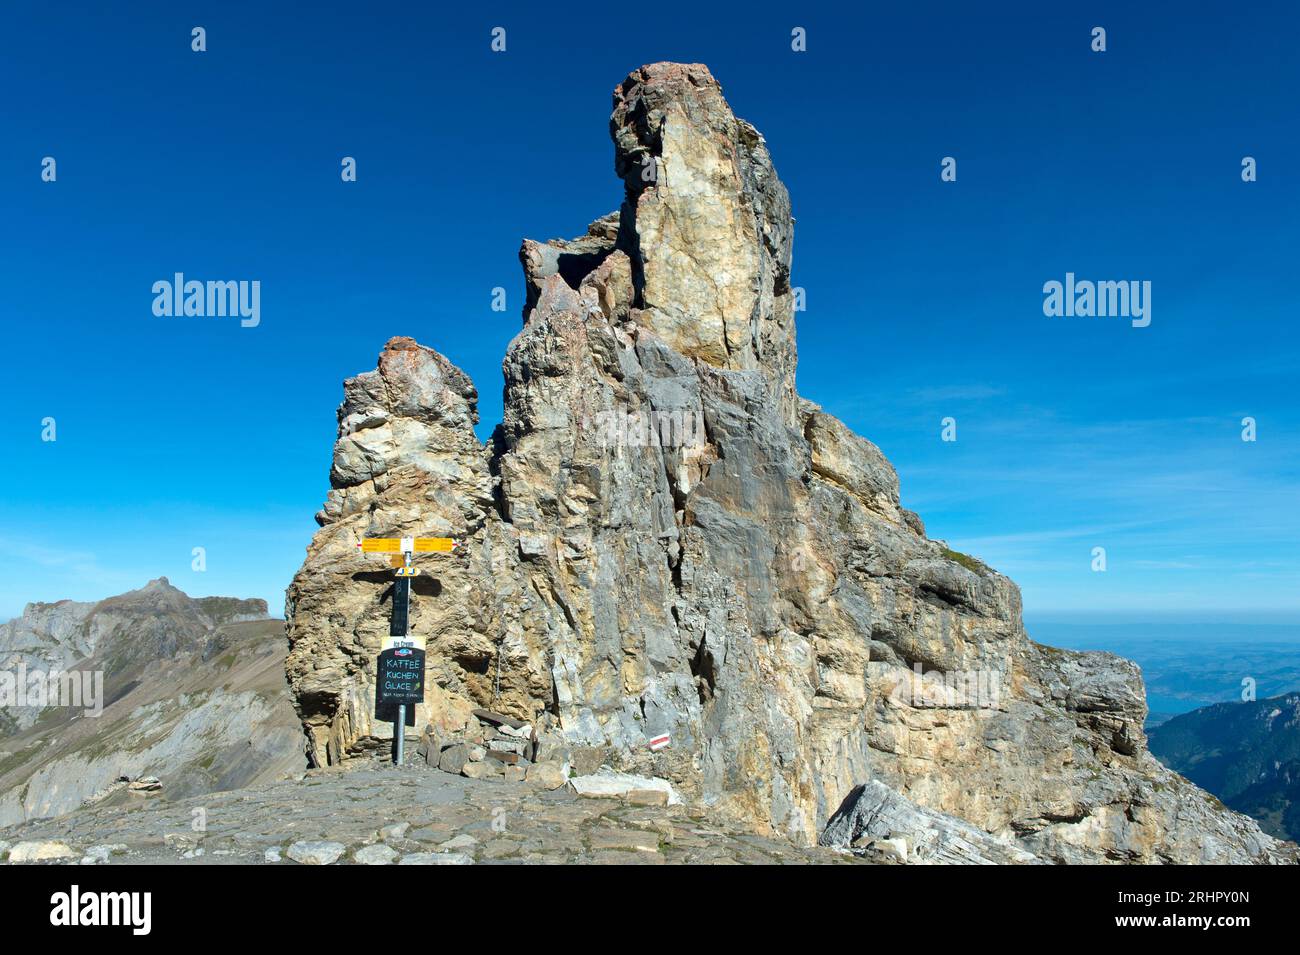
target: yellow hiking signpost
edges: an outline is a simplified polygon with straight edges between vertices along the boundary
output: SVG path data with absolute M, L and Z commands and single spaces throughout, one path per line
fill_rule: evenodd
M 363 553 L 412 554 L 416 553 L 452 553 L 459 542 L 452 538 L 427 538 L 407 537 L 405 538 L 363 538 L 358 546 Z
M 460 542 L 452 538 L 364 538 L 356 545 L 362 554 L 387 554 L 395 577 L 389 639 L 381 652 L 377 666 L 375 711 L 377 719 L 382 718 L 379 714 L 395 704 L 394 733 L 394 763 L 401 765 L 404 758 L 404 739 L 409 705 L 413 723 L 414 707 L 424 699 L 424 650 L 408 635 L 411 580 L 420 572 L 412 563 L 413 555 L 420 553 L 453 554 Z

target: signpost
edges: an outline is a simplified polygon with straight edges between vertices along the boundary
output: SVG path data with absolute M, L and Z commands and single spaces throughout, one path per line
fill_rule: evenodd
M 450 538 L 409 538 L 365 538 L 357 546 L 363 554 L 377 553 L 390 555 L 390 565 L 395 568 L 390 633 L 377 662 L 375 711 L 377 720 L 396 707 L 394 718 L 395 764 L 401 765 L 404 758 L 405 725 L 414 725 L 415 706 L 424 701 L 425 652 L 422 640 L 409 635 L 409 607 L 412 580 L 420 570 L 411 564 L 414 553 L 453 553 L 460 542 Z
M 390 636 L 397 637 L 407 637 L 409 626 L 409 606 L 411 583 L 411 577 L 401 576 L 394 579 L 390 623 Z
M 424 678 L 425 650 L 413 647 L 396 647 L 383 650 L 379 656 L 377 672 L 377 712 L 381 706 L 397 706 L 397 715 L 394 721 L 395 733 L 395 762 L 401 766 L 404 756 L 404 740 L 408 709 L 414 721 L 414 706 L 424 701 Z

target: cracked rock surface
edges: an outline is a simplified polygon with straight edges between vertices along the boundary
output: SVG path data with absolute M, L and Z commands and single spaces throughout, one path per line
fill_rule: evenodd
M 455 556 L 426 561 L 413 590 L 411 632 L 427 638 L 427 694 L 413 730 L 453 745 L 477 724 L 472 710 L 484 706 L 534 727 L 538 760 L 666 779 L 688 804 L 768 836 L 811 846 L 855 788 L 873 781 L 924 813 L 941 814 L 993 838 L 1007 862 L 1258 862 L 1295 860 L 1295 851 L 1159 765 L 1144 747 L 1145 696 L 1137 667 L 1116 657 L 1039 647 L 1023 631 L 1019 590 L 1004 575 L 927 537 L 920 517 L 902 506 L 897 474 L 879 449 L 796 392 L 791 207 L 761 134 L 731 113 L 718 83 L 702 64 L 657 63 L 636 70 L 615 89 L 610 123 L 623 201 L 574 240 L 526 241 L 520 253 L 527 293 L 523 327 L 504 356 L 504 416 L 486 445 L 475 436 L 477 391 L 448 359 L 407 337 L 389 340 L 375 369 L 345 382 L 329 495 L 305 561 L 288 591 L 289 679 L 315 765 L 334 767 L 388 748 L 392 725 L 373 718 L 374 662 L 388 629 L 392 572 L 356 550 L 361 537 L 452 536 L 463 541 Z M 876 832 L 882 853 L 897 857 L 908 837 L 900 810 L 897 836 Z

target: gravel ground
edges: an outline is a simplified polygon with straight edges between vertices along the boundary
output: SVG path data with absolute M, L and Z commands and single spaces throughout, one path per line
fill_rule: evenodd
M 857 859 L 828 849 L 800 847 L 711 823 L 703 811 L 685 806 L 638 805 L 650 793 L 621 798 L 583 798 L 567 786 L 550 792 L 525 783 L 469 779 L 415 764 L 399 768 L 371 763 L 357 768 L 313 771 L 298 780 L 168 802 L 156 796 L 142 797 L 126 808 L 81 811 L 62 817 L 28 822 L 0 831 L 0 855 L 7 859 L 64 856 L 50 861 L 86 864 L 312 864 L 469 864 L 473 863 L 758 864 L 854 863 Z

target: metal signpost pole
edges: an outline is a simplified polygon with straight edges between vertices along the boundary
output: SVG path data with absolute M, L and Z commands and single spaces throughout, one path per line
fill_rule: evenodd
M 392 636 L 406 638 L 409 634 L 409 610 L 411 583 L 411 569 L 412 551 L 403 548 L 404 565 L 398 572 L 395 583 L 392 627 L 389 629 Z M 397 706 L 394 728 L 395 749 L 394 758 L 395 765 L 401 766 L 404 762 L 404 745 L 406 706 L 403 702 Z
M 408 706 L 417 706 L 423 701 L 425 648 L 409 635 L 409 608 L 412 579 L 420 572 L 412 563 L 414 553 L 453 554 L 460 543 L 456 539 L 404 537 L 400 538 L 364 538 L 356 545 L 362 554 L 385 554 L 396 569 L 393 589 L 390 635 L 379 655 L 375 687 L 375 713 L 386 712 L 390 704 L 397 710 L 394 725 L 394 763 L 399 766 L 404 762 L 405 725 Z

